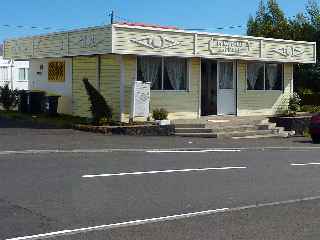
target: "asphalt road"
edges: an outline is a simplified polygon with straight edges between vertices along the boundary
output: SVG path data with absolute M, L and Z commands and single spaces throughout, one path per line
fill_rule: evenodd
M 319 239 L 320 235 L 320 169 L 319 148 L 303 138 L 280 139 L 240 140 L 191 139 L 168 137 L 151 138 L 131 137 L 113 137 L 65 130 L 21 128 L 6 125 L 0 132 L 0 239 L 5 239 L 56 232 L 54 239 L 289 239 Z M 76 230 L 81 232 L 73 235 L 65 235 L 70 232 L 57 233 L 62 230 Z M 90 229 L 103 225 L 104 230 Z

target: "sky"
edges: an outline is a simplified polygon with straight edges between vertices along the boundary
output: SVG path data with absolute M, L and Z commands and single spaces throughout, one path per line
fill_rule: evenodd
M 67 30 L 81 28 L 91 26 L 97 26 L 109 23 L 110 19 L 107 15 L 113 9 L 116 15 L 132 22 L 140 22 L 154 24 L 174 26 L 185 29 L 206 29 L 211 32 L 217 32 L 230 34 L 245 35 L 246 31 L 245 25 L 250 14 L 254 15 L 258 7 L 259 0 L 163 0 L 159 1 L 149 0 L 11 0 L 1 2 L 0 7 L 0 42 L 6 39 L 40 34 L 62 30 Z M 287 16 L 293 16 L 297 13 L 303 11 L 307 0 L 277 0 L 281 7 L 285 12 Z M 242 25 L 245 27 L 234 29 L 230 29 L 226 28 L 222 30 L 215 29 L 218 27 L 233 26 L 231 25 Z M 11 26 L 24 26 L 19 28 Z M 117 17 L 116 20 L 122 20 Z M 43 29 L 49 27 L 51 29 Z

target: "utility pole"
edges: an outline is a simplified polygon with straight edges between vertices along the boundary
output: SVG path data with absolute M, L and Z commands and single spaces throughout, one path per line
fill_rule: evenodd
M 114 22 L 114 12 L 113 9 L 109 15 L 110 17 L 110 23 L 113 24 Z

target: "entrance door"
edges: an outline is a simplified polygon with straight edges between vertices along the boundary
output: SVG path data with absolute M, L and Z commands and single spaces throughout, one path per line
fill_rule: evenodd
M 236 114 L 235 87 L 235 75 L 236 77 L 235 65 L 233 61 L 219 61 L 218 64 L 218 73 L 217 90 L 218 88 L 217 95 L 217 114 L 220 115 L 231 115 Z
M 201 67 L 201 116 L 216 115 L 217 113 L 217 62 L 213 60 L 203 59 L 202 58 Z

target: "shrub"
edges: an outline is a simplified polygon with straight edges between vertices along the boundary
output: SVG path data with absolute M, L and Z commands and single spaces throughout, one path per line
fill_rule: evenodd
M 88 79 L 84 78 L 83 80 L 89 99 L 91 105 L 90 108 L 93 118 L 93 123 L 95 124 L 99 124 L 101 119 L 104 119 L 103 122 L 110 121 L 112 117 L 112 110 L 110 106 L 107 103 L 105 99 L 100 93 L 100 92 L 95 89 L 91 84 Z
M 320 112 L 320 106 L 314 105 L 305 105 L 301 106 L 300 110 L 303 112 L 316 113 Z
M 298 110 L 299 112 L 300 107 L 301 99 L 299 95 L 295 92 L 294 92 L 290 98 L 289 100 L 288 111 L 289 109 L 289 114 L 295 115 Z
M 163 120 L 167 119 L 168 115 L 168 112 L 163 108 L 159 108 L 161 109 L 154 109 L 152 115 L 152 116 L 154 120 Z
M 5 87 L 0 87 L 0 103 L 5 110 L 10 110 L 17 106 L 18 102 L 18 90 L 11 90 L 8 85 L 3 86 Z
M 315 93 L 311 90 L 313 89 L 303 88 L 302 89 L 298 89 L 297 91 L 300 96 L 309 95 L 311 95 Z

